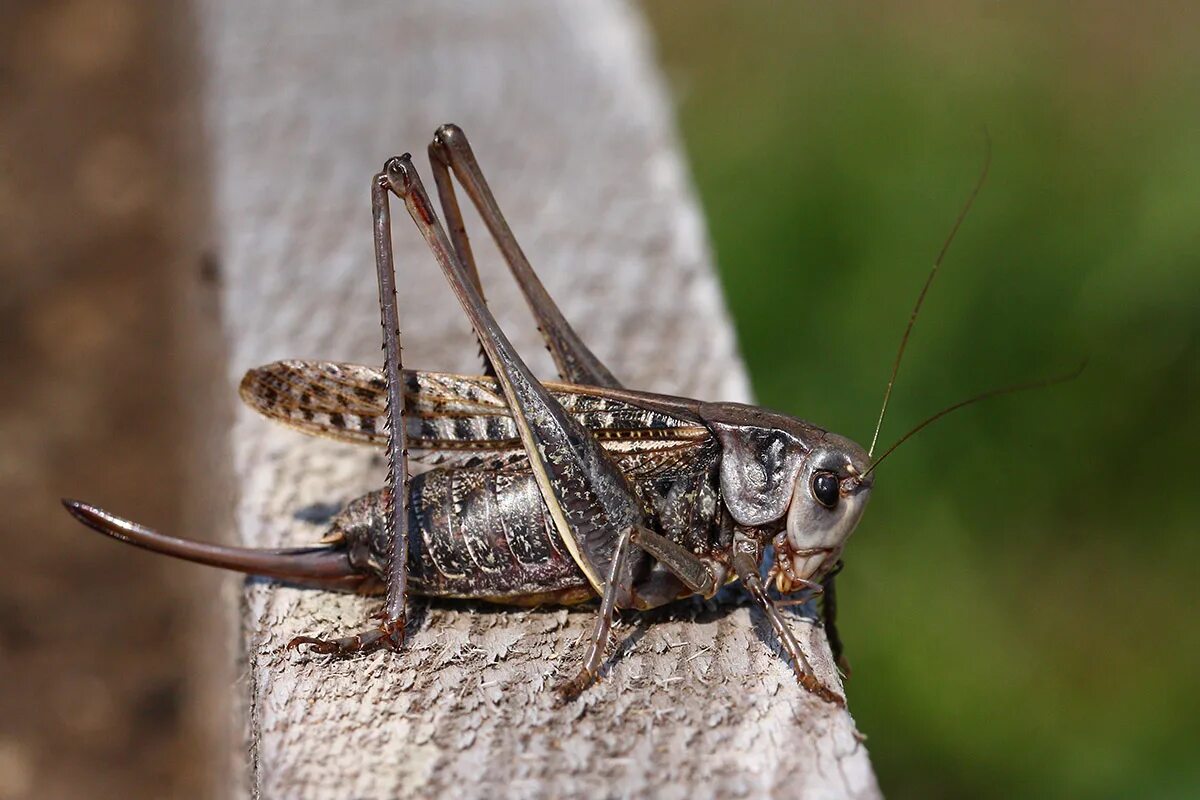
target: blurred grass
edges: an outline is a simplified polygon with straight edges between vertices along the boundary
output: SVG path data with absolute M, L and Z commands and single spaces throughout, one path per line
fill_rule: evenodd
M 1087 372 L 1073 384 L 987 403 L 952 417 L 912 440 L 881 468 L 871 509 L 850 546 L 841 585 L 843 632 L 855 670 L 848 691 L 884 788 L 890 797 L 1132 796 L 1189 797 L 1200 795 L 1200 630 L 1197 626 L 1200 503 L 1195 462 L 1200 439 L 1200 12 L 1182 4 L 922 3 L 890 11 L 864 5 L 726 3 L 648 3 L 661 57 L 679 97 L 682 131 L 759 401 L 867 442 L 899 337 L 925 272 L 983 164 L 985 125 L 994 144 L 991 177 L 947 260 L 916 329 L 880 441 L 885 445 L 935 409 L 988 387 L 1064 371 L 1089 356 Z

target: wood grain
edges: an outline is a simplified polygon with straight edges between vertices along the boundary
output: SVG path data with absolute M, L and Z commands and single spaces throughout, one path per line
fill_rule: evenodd
M 369 178 L 389 154 L 410 148 L 424 166 L 424 148 L 438 123 L 454 120 L 467 130 L 514 230 L 567 317 L 626 385 L 714 399 L 748 400 L 748 387 L 707 249 L 703 226 L 671 126 L 668 103 L 636 11 L 611 0 L 566 3 L 368 2 L 349 4 L 211 1 L 198 6 L 208 73 L 207 109 L 231 390 L 246 368 L 283 357 L 381 361 L 370 233 Z M 250 582 L 242 604 L 247 658 L 238 692 L 248 696 L 247 740 L 253 792 L 261 797 L 608 796 L 708 797 L 727 796 L 877 797 L 878 789 L 850 716 L 799 691 L 772 637 L 739 595 L 635 620 L 619 628 L 620 652 L 600 686 L 566 708 L 555 708 L 549 687 L 559 674 L 577 668 L 592 610 L 503 611 L 459 605 L 420 609 L 407 652 L 336 661 L 284 650 L 291 636 L 358 630 L 375 605 L 368 600 Z M 310 513 L 381 485 L 385 473 L 379 453 L 305 438 L 243 412 L 233 428 L 239 534 L 250 545 L 304 544 L 321 534 Z M 477 370 L 477 348 L 434 263 L 400 212 L 395 231 L 405 366 L 467 371 Z M 474 214 L 467 214 L 490 303 L 537 373 L 554 374 L 530 319 Z M 793 626 L 827 682 L 836 682 L 820 628 L 793 614 Z

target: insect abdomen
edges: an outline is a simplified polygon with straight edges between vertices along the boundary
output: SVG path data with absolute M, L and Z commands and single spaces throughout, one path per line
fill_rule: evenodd
M 531 472 L 462 468 L 434 470 L 411 478 L 409 514 L 410 523 L 409 568 L 410 591 L 425 596 L 477 598 L 509 603 L 578 602 L 594 596 L 586 578 L 561 544 Z M 390 548 L 383 520 L 383 492 L 373 492 L 351 503 L 334 523 L 344 533 L 353 565 L 382 577 Z
M 512 604 L 571 603 L 595 597 L 595 592 L 561 540 L 532 473 L 518 464 L 499 468 L 461 467 L 435 469 L 411 478 L 409 497 L 410 540 L 408 569 L 411 592 L 424 596 L 474 598 Z M 717 447 L 712 442 L 690 446 L 676 446 L 617 453 L 619 465 L 632 482 L 649 524 L 663 535 L 700 555 L 718 548 L 725 514 L 720 497 Z M 334 521 L 335 530 L 343 535 L 352 565 L 383 580 L 390 544 L 384 525 L 384 492 L 374 492 L 352 502 Z M 655 605 L 675 598 L 670 592 L 650 602 Z

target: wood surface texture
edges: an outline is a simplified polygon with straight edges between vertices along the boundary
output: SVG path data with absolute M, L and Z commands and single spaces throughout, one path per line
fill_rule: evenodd
M 425 148 L 438 124 L 457 121 L 467 132 L 516 235 L 570 321 L 626 386 L 713 399 L 748 400 L 749 390 L 707 248 L 705 231 L 670 120 L 669 104 L 637 11 L 619 2 L 260 2 L 206 0 L 197 5 L 206 69 L 206 109 L 231 390 L 249 367 L 282 358 L 322 358 L 378 365 L 381 359 L 369 202 L 369 179 L 388 156 L 411 149 L 430 187 Z M 514 611 L 418 603 L 406 652 L 337 660 L 285 650 L 292 636 L 361 631 L 377 600 L 249 582 L 243 596 L 246 661 L 233 691 L 247 697 L 247 754 L 252 792 L 267 798 L 368 797 L 877 797 L 878 787 L 850 716 L 800 691 L 767 625 L 737 590 L 720 599 L 627 619 L 617 630 L 619 657 L 608 662 L 603 682 L 563 709 L 554 706 L 553 683 L 578 668 L 595 609 Z M 253 546 L 303 545 L 318 538 L 323 528 L 312 520 L 384 481 L 383 453 L 306 438 L 242 410 L 232 431 L 239 536 Z M 479 358 L 468 326 L 400 204 L 393 203 L 402 337 L 406 367 L 476 372 Z M 537 374 L 554 373 L 526 309 L 475 214 L 466 213 L 490 304 Z M 789 611 L 793 626 L 826 683 L 838 685 L 820 627 Z

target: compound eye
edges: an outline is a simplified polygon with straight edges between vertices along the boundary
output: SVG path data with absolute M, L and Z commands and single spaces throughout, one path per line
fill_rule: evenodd
M 840 494 L 839 480 L 832 472 L 822 471 L 815 474 L 812 479 L 811 487 L 813 495 L 819 503 L 827 508 L 832 509 L 837 505 Z

